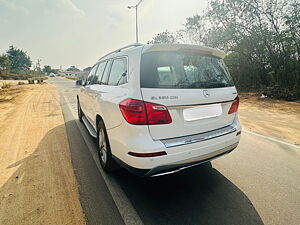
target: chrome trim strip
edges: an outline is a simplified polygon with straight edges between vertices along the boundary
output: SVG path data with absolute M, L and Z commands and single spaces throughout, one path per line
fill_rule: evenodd
M 213 160 L 231 152 L 233 150 L 238 146 L 238 142 L 236 143 L 231 145 L 217 151 L 199 157 L 193 158 L 189 160 L 191 162 L 189 163 L 196 162 L 192 164 L 186 164 L 186 160 L 177 162 L 173 164 L 169 164 L 151 169 L 146 175 L 147 176 L 154 177 L 161 176 L 178 172 L 182 170 L 190 168 Z M 159 171 L 163 171 L 167 168 L 173 167 L 172 166 L 176 167 L 175 168 L 165 172 L 161 172 Z M 178 166 L 182 165 L 182 167 L 177 168 L 179 167 Z
M 200 104 L 184 105 L 167 106 L 166 105 L 167 109 L 171 110 L 174 109 L 182 109 L 191 108 L 199 106 L 203 106 L 207 105 L 218 104 L 224 105 L 225 104 L 229 104 L 233 103 L 233 100 L 229 100 L 231 101 L 218 102 L 206 103 Z
M 166 146 L 164 147 L 168 148 L 183 145 L 195 143 L 204 141 L 218 137 L 232 133 L 236 131 L 237 131 L 236 127 L 231 125 L 219 129 L 203 133 L 197 134 L 181 137 L 167 139 L 163 139 L 159 140 Z

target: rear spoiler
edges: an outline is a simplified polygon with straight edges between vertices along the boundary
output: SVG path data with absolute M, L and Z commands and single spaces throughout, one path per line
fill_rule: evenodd
M 151 45 L 145 45 L 143 51 L 143 53 L 161 51 L 185 51 L 203 54 L 212 55 L 223 59 L 226 55 L 225 52 L 224 52 L 220 50 L 208 47 L 196 45 L 180 44 L 155 44 Z

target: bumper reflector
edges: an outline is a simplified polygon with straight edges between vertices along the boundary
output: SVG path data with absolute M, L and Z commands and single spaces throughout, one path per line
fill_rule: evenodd
M 238 131 L 236 135 L 237 136 L 241 134 L 241 131 Z
M 164 151 L 161 152 L 147 153 L 142 153 L 128 152 L 129 155 L 136 157 L 156 157 L 166 155 L 168 154 Z

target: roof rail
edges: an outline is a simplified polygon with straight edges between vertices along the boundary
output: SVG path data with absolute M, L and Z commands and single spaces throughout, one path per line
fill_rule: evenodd
M 98 60 L 98 61 L 106 57 L 111 54 L 115 53 L 120 52 L 125 49 L 131 48 L 132 47 L 136 47 L 144 45 L 140 43 L 136 43 L 134 44 L 128 45 L 113 51 L 105 55 Z

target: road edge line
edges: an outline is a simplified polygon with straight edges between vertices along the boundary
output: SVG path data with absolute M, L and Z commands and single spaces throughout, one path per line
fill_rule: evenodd
M 296 148 L 300 149 L 300 146 L 286 142 L 278 139 L 267 136 L 260 134 L 250 131 L 246 130 L 242 130 L 242 132 L 243 132 L 254 135 L 260 137 L 267 139 L 271 141 L 272 141 L 283 144 Z
M 82 132 L 82 126 L 79 126 L 80 121 L 76 119 L 77 115 L 73 112 L 71 104 L 68 100 L 63 94 L 62 96 L 64 100 L 67 104 L 72 115 L 76 121 L 76 124 L 82 135 L 93 158 L 95 163 L 103 178 L 107 186 L 108 190 L 109 190 L 116 205 L 125 223 L 126 224 L 139 225 L 143 225 L 143 223 L 139 216 L 124 192 L 121 188 L 117 183 L 114 177 L 110 176 L 110 180 L 107 174 L 105 174 L 105 173 L 101 167 L 100 162 L 99 162 L 97 153 L 92 150 L 89 141 L 85 140 L 87 139 L 86 135 L 87 131 L 86 132 Z

